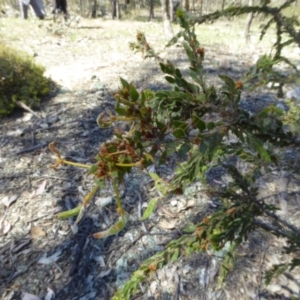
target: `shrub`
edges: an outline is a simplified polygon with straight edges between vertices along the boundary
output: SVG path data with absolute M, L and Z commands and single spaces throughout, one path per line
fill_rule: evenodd
M 54 145 L 50 144 L 50 150 L 57 155 L 57 161 L 53 168 L 61 164 L 67 164 L 87 168 L 96 179 L 95 187 L 80 206 L 71 211 L 60 213 L 58 217 L 65 218 L 79 214 L 76 222 L 80 220 L 91 197 L 105 181 L 112 181 L 120 217 L 119 221 L 106 231 L 94 234 L 94 238 L 102 238 L 117 233 L 125 227 L 128 220 L 128 214 L 123 208 L 119 193 L 119 185 L 123 180 L 125 174 L 131 171 L 132 167 L 146 168 L 153 163 L 155 157 L 163 164 L 170 155 L 175 153 L 184 160 L 179 166 L 171 182 L 167 182 L 156 174 L 149 172 L 159 193 L 158 197 L 152 198 L 141 220 L 146 220 L 155 209 L 157 203 L 172 194 L 182 193 L 184 189 L 196 180 L 201 180 L 210 195 L 218 199 L 220 204 L 215 211 L 205 217 L 197 224 L 191 224 L 183 230 L 180 238 L 169 243 L 164 251 L 157 253 L 142 263 L 125 285 L 114 295 L 113 299 L 127 300 L 138 290 L 140 282 L 164 266 L 194 252 L 224 250 L 223 264 L 219 276 L 219 282 L 223 281 L 226 275 L 234 265 L 235 252 L 238 246 L 245 242 L 253 230 L 262 229 L 286 240 L 288 245 L 282 250 L 292 256 L 287 264 L 276 265 L 265 275 L 268 283 L 274 275 L 300 265 L 300 260 L 292 255 L 300 250 L 300 230 L 276 214 L 278 208 L 258 196 L 257 182 L 272 171 L 272 167 L 280 164 L 281 157 L 277 150 L 300 144 L 293 127 L 297 118 L 297 109 L 287 114 L 273 103 L 267 103 L 255 113 L 249 113 L 242 102 L 243 89 L 247 86 L 249 90 L 272 81 L 279 81 L 281 88 L 289 79 L 280 75 L 278 70 L 274 71 L 274 65 L 278 60 L 289 64 L 288 60 L 281 56 L 281 51 L 287 44 L 281 43 L 280 38 L 288 21 L 281 18 L 281 11 L 286 5 L 278 9 L 265 6 L 260 7 L 224 10 L 223 15 L 235 15 L 242 12 L 247 13 L 255 10 L 271 14 L 271 21 L 278 26 L 275 56 L 264 56 L 251 71 L 251 77 L 249 74 L 237 81 L 225 75 L 218 75 L 223 82 L 220 88 L 208 85 L 203 75 L 203 62 L 205 58 L 205 49 L 200 46 L 194 31 L 193 20 L 181 10 L 177 11 L 178 20 L 183 30 L 169 42 L 169 46 L 178 42 L 179 38 L 183 38 L 183 46 L 189 61 L 190 77 L 185 77 L 171 61 L 162 61 L 147 41 L 144 33 L 138 32 L 137 42 L 131 44 L 131 48 L 141 52 L 145 58 L 150 57 L 159 60 L 160 67 L 172 89 L 154 92 L 146 90 L 139 93 L 133 85 L 121 78 L 122 88 L 115 94 L 116 104 L 115 108 L 116 116 L 109 111 L 98 116 L 97 122 L 100 127 L 107 127 L 116 122 L 122 121 L 130 123 L 130 131 L 126 133 L 119 129 L 115 129 L 115 138 L 101 146 L 94 165 L 90 166 L 71 162 L 64 160 Z M 216 189 L 206 184 L 206 176 L 208 169 L 217 166 L 227 158 L 232 156 L 237 157 L 250 167 L 241 173 L 234 165 L 226 164 L 227 170 L 232 180 L 226 185 Z M 294 42 L 300 43 L 292 25 L 287 31 Z M 208 19 L 213 19 L 222 16 L 221 11 L 210 15 Z M 198 22 L 205 20 L 204 16 Z
M 17 101 L 21 101 L 30 107 L 39 107 L 41 98 L 49 93 L 50 89 L 50 80 L 43 76 L 45 69 L 41 66 L 37 65 L 31 57 L 24 52 L 15 50 L 0 43 L 0 116 L 9 115 L 17 105 Z

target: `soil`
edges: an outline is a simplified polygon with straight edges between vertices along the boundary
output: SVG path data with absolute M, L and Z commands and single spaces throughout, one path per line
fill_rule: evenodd
M 112 129 L 99 129 L 95 121 L 98 114 L 108 109 L 112 111 L 114 107 L 113 93 L 120 87 L 119 78 L 123 77 L 135 84 L 138 89 L 150 88 L 156 90 L 167 86 L 155 61 L 143 59 L 140 54 L 135 54 L 128 48 L 128 42 L 132 41 L 138 29 L 145 32 L 150 44 L 155 44 L 161 55 L 172 59 L 182 68 L 187 70 L 187 64 L 181 47 L 174 46 L 165 50 L 162 24 L 157 22 L 144 23 L 132 21 L 90 20 L 74 20 L 69 27 L 48 20 L 42 21 L 13 19 L 1 19 L 1 34 L 5 43 L 28 52 L 35 57 L 36 62 L 42 64 L 56 85 L 51 94 L 34 113 L 20 109 L 10 116 L 0 120 L 0 239 L 0 299 L 53 299 L 66 300 L 111 299 L 116 290 L 121 287 L 144 260 L 164 248 L 168 241 L 179 236 L 182 229 L 192 220 L 200 221 L 203 216 L 214 207 L 214 202 L 201 192 L 201 186 L 195 184 L 185 196 L 177 196 L 170 199 L 143 225 L 139 220 L 139 215 L 154 194 L 153 183 L 147 175 L 136 170 L 126 180 L 122 189 L 122 200 L 126 209 L 130 214 L 129 223 L 120 234 L 101 240 L 92 239 L 91 233 L 104 230 L 113 224 L 117 217 L 113 192 L 109 185 L 99 191 L 81 222 L 76 226 L 73 218 L 61 221 L 54 216 L 57 212 L 75 207 L 92 188 L 93 182 L 86 170 L 64 166 L 55 171 L 48 166 L 56 162 L 47 145 L 53 142 L 65 158 L 80 163 L 91 164 L 101 143 L 112 138 Z M 230 273 L 224 286 L 218 287 L 216 280 L 220 264 L 220 256 L 202 253 L 182 258 L 160 270 L 140 286 L 138 294 L 131 299 L 289 299 L 293 296 L 299 299 L 299 274 L 293 273 L 289 276 L 281 276 L 268 286 L 264 285 L 263 272 L 274 263 L 287 261 L 287 257 L 280 252 L 285 242 L 261 232 L 255 232 L 240 250 L 234 271 Z M 274 170 L 274 178 L 269 178 L 262 183 L 263 197 L 272 195 L 274 203 L 281 205 L 282 214 L 297 225 L 297 208 L 299 204 L 299 177 Z M 254 54 L 246 47 L 238 55 L 229 48 L 220 48 L 216 45 L 206 45 L 207 53 L 206 71 L 210 81 L 218 85 L 217 70 L 237 78 L 246 70 Z M 171 160 L 168 165 L 157 167 L 157 172 L 167 179 L 171 176 L 176 162 Z M 279 196 L 281 192 L 294 197 L 289 203 Z M 288 149 L 296 152 L 293 159 L 299 155 L 299 149 Z M 214 178 L 218 181 L 223 179 L 215 174 Z

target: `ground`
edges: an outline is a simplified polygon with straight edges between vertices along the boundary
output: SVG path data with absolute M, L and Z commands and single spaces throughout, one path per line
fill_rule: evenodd
M 198 219 L 211 208 L 211 200 L 201 193 L 201 187 L 195 185 L 187 195 L 170 199 L 143 226 L 138 217 L 153 193 L 153 184 L 147 176 L 137 170 L 126 179 L 122 192 L 125 208 L 130 214 L 129 224 L 119 235 L 101 240 L 92 239 L 90 234 L 108 228 L 116 219 L 114 196 L 110 186 L 100 189 L 88 212 L 77 228 L 73 219 L 58 220 L 54 213 L 76 206 L 92 187 L 93 182 L 85 170 L 66 166 L 62 167 L 56 172 L 48 166 L 54 163 L 54 158 L 48 149 L 48 144 L 54 141 L 64 157 L 80 163 L 91 163 L 101 143 L 112 137 L 112 129 L 99 129 L 95 121 L 98 114 L 106 109 L 113 110 L 114 102 L 113 93 L 120 87 L 119 76 L 131 81 L 140 89 L 148 88 L 157 89 L 166 86 L 155 60 L 143 60 L 140 54 L 134 54 L 128 46 L 138 30 L 144 31 L 150 43 L 156 46 L 162 57 L 174 60 L 176 64 L 186 70 L 187 66 L 182 49 L 176 46 L 165 49 L 162 24 L 158 22 L 115 21 L 99 19 L 75 21 L 67 28 L 48 20 L 43 21 L 0 18 L 0 39 L 11 46 L 29 53 L 46 68 L 46 73 L 57 85 L 36 113 L 19 110 L 10 116 L 0 120 L 0 226 L 0 296 L 2 300 L 15 299 L 50 299 L 110 299 L 116 290 L 125 282 L 144 259 L 163 249 L 167 242 L 180 235 L 180 231 L 191 219 Z M 284 241 L 274 239 L 262 232 L 256 232 L 242 248 L 237 261 L 235 271 L 231 273 L 223 287 L 217 287 L 216 282 L 220 258 L 206 254 L 194 254 L 160 270 L 140 286 L 140 291 L 133 299 L 291 299 L 292 294 L 299 299 L 299 276 L 294 280 L 283 275 L 267 288 L 262 279 L 263 271 L 274 263 L 284 262 L 287 258 L 279 253 Z M 266 42 L 258 43 L 258 31 L 252 32 L 252 42 L 246 46 L 242 38 L 242 27 L 234 27 L 228 20 L 212 25 L 206 24 L 196 30 L 206 50 L 206 64 L 207 76 L 212 83 L 218 84 L 217 72 L 227 73 L 237 79 L 272 41 L 273 35 Z M 293 202 L 288 207 L 280 198 L 275 201 L 282 205 L 291 220 L 297 219 L 296 209 L 299 201 L 299 192 L 297 179 L 282 184 L 286 193 L 294 192 Z M 263 188 L 274 194 L 279 193 L 277 183 L 287 177 L 274 172 L 274 177 L 265 182 Z M 176 162 L 170 160 L 169 165 L 159 167 L 157 171 L 167 179 L 172 175 L 172 168 Z M 300 55 L 296 48 L 291 48 L 291 56 Z

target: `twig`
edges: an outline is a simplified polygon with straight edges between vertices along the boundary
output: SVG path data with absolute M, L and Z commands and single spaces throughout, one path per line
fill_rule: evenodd
M 257 219 L 254 220 L 254 224 L 255 224 L 264 229 L 268 231 L 271 231 L 276 234 L 285 238 L 289 238 L 288 237 L 286 232 L 276 228 L 272 226 Z
M 69 183 L 70 179 L 58 177 L 54 176 L 42 175 L 38 177 L 38 179 L 43 178 L 55 179 L 63 181 L 68 181 Z M 35 179 L 34 177 L 33 179 Z
M 10 241 L 6 243 L 2 248 L 1 250 L 0 248 L 0 255 L 1 255 L 7 251 L 11 248 L 12 241 Z M 30 232 L 28 232 L 24 234 L 17 239 L 21 240 L 26 237 L 29 233 Z
M 41 117 L 29 107 L 23 102 L 21 101 L 16 101 L 16 102 L 20 107 L 34 115 L 38 118 L 41 119 Z
M 45 147 L 47 144 L 48 143 L 43 143 L 38 145 L 37 145 L 33 147 L 21 150 L 17 152 L 11 154 L 8 156 L 12 156 L 21 154 L 33 151 L 38 149 L 41 148 Z
M 28 223 L 36 221 L 45 217 L 49 216 L 49 213 L 48 213 L 46 214 L 45 214 L 41 216 L 34 218 L 26 222 Z
M 260 290 L 262 286 L 263 278 L 263 266 L 265 258 L 265 254 L 264 251 L 261 255 L 260 268 L 259 277 L 259 281 L 257 289 L 257 294 L 260 300 Z
M 142 206 L 142 198 L 140 192 L 136 190 L 135 192 L 139 200 L 138 205 L 138 216 L 141 220 L 142 216 L 141 212 Z M 145 222 L 141 222 L 143 231 L 147 233 L 148 233 L 148 231 L 144 223 Z
M 282 224 L 291 230 L 295 233 L 300 236 L 300 232 L 298 228 L 297 228 L 293 225 L 289 223 L 274 213 L 267 210 L 265 211 L 264 211 L 267 215 L 275 219 L 277 222 Z
M 38 258 L 34 260 L 30 263 L 29 263 L 25 269 L 21 270 L 20 271 L 15 273 L 11 275 L 5 283 L 6 284 L 10 283 L 13 280 L 17 277 L 27 272 L 29 268 L 39 260 L 39 258 Z

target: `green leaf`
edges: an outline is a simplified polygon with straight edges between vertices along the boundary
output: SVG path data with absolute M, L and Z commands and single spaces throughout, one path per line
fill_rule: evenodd
M 151 178 L 155 181 L 161 180 L 161 179 L 156 173 L 150 172 L 148 173 Z
M 182 78 L 182 75 L 180 70 L 176 68 L 175 73 L 176 77 L 181 78 Z
M 152 213 L 156 207 L 157 205 L 157 203 L 159 199 L 159 197 L 154 197 L 156 198 L 152 198 L 149 202 L 147 208 L 144 213 L 141 219 L 141 221 L 143 221 L 149 218 Z
M 176 150 L 177 146 L 178 143 L 174 142 L 168 142 L 166 145 L 166 155 L 167 157 L 172 155 Z
M 71 210 L 65 211 L 57 214 L 56 216 L 60 219 L 66 219 L 71 217 L 76 216 L 79 214 L 81 207 L 82 206 L 78 206 Z
M 127 108 L 120 107 L 116 108 L 115 106 L 115 111 L 116 111 L 118 115 L 122 116 L 126 116 L 127 114 Z
M 169 76 L 165 76 L 166 81 L 167 81 L 172 84 L 176 83 L 176 81 L 173 77 Z
M 174 126 L 173 134 L 176 138 L 180 138 L 186 136 L 188 128 L 188 124 L 185 122 L 179 121 L 175 120 L 177 121 L 173 121 L 172 125 Z
M 123 88 L 127 88 L 129 85 L 129 83 L 124 79 L 120 77 L 121 85 L 122 83 Z
M 194 61 L 195 59 L 195 55 L 189 45 L 185 42 L 184 41 L 183 46 L 190 61 Z
M 98 178 L 97 179 L 96 177 L 95 182 L 99 187 L 103 187 L 104 189 L 105 185 L 104 181 Z
M 236 90 L 235 87 L 235 83 L 233 79 L 225 75 L 219 75 L 219 78 L 223 80 L 225 82 L 225 86 L 227 87 L 229 92 L 232 92 Z
M 177 128 L 173 131 L 173 135 L 177 138 L 181 138 L 185 136 L 186 135 L 184 130 L 181 128 Z
M 179 157 L 182 158 L 188 153 L 191 149 L 192 148 L 190 144 L 184 143 L 186 144 L 182 144 L 179 149 L 178 152 Z
M 159 192 L 160 191 L 163 195 L 166 195 L 168 191 L 169 187 L 169 184 L 166 182 L 155 173 L 149 172 L 149 176 L 155 181 L 155 186 Z
M 130 85 L 130 93 L 131 99 L 134 103 L 135 102 L 139 99 L 139 94 L 133 85 Z
M 180 253 L 179 249 L 177 247 L 174 251 L 173 255 L 172 253 L 171 261 L 174 262 L 178 260 Z
M 195 115 L 192 118 L 194 126 L 201 132 L 206 129 L 206 124 L 202 119 Z
M 161 122 L 157 120 L 156 119 L 156 123 L 157 127 L 162 134 L 164 134 L 166 132 L 167 128 L 166 124 Z
M 163 73 L 166 73 L 166 68 L 165 64 L 161 63 L 159 63 L 161 69 Z
M 215 128 L 216 124 L 215 126 L 215 123 L 211 122 L 208 122 L 207 125 L 206 124 L 208 130 L 212 130 L 211 129 Z
M 270 156 L 264 147 L 262 142 L 259 139 L 252 135 L 253 136 L 248 136 L 248 139 L 247 139 L 250 146 L 254 151 L 258 152 L 260 156 L 263 160 L 267 162 L 271 162 L 271 160 Z
M 96 165 L 92 165 L 89 170 L 90 171 L 88 172 L 92 174 L 97 172 L 98 168 L 98 166 Z
M 127 212 L 123 212 L 123 215 L 119 218 L 118 222 L 117 222 L 108 229 L 104 231 L 93 234 L 93 237 L 97 239 L 100 238 L 104 238 L 109 236 L 114 235 L 118 233 L 124 228 L 127 223 L 129 218 L 129 214 Z
M 190 224 L 190 225 L 182 230 L 186 233 L 191 233 L 195 232 L 197 228 L 194 224 Z

